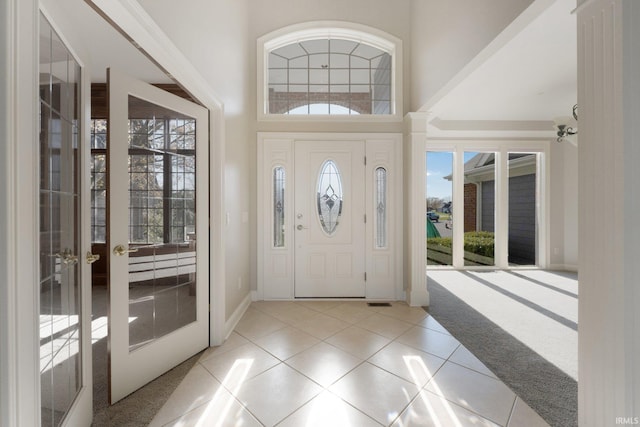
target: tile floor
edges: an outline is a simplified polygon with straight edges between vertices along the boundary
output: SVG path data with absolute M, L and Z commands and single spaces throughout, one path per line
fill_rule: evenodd
M 396 301 L 391 307 L 369 307 L 365 302 L 325 301 L 299 302 L 256 302 L 251 305 L 225 344 L 207 350 L 152 421 L 151 426 L 332 426 L 389 426 L 398 427 L 421 426 L 547 426 L 545 422 L 425 311 Z

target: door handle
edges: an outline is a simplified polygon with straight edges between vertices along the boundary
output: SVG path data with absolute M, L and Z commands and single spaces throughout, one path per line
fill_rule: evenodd
M 77 263 L 78 257 L 72 254 L 72 253 L 70 249 L 66 249 L 61 252 L 54 255 L 59 258 L 60 258 L 62 263 L 65 265 L 73 265 Z
M 296 227 L 298 231 L 299 229 L 299 231 L 304 229 L 308 229 L 308 228 L 303 226 L 303 225 L 300 224 Z
M 131 253 L 138 252 L 137 248 L 130 249 L 120 244 L 114 247 L 113 251 L 114 255 L 118 256 L 122 256 L 128 253 Z
M 86 254 L 86 260 L 87 264 L 91 264 L 99 260 L 100 259 L 100 255 L 98 254 L 94 254 L 89 251 Z

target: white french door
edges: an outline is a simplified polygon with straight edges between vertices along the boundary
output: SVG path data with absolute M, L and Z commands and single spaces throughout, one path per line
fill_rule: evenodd
M 295 297 L 365 297 L 365 188 L 364 141 L 303 141 L 296 143 L 295 150 Z
M 110 402 L 114 403 L 208 346 L 208 189 L 207 170 L 208 148 L 208 113 L 204 108 L 114 70 L 109 70 L 109 202 L 109 298 Z

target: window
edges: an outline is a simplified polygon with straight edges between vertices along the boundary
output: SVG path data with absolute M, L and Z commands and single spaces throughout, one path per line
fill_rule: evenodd
M 130 243 L 178 243 L 190 240 L 195 232 L 195 119 L 136 119 L 130 121 L 129 150 L 129 195 L 130 199 L 129 218 L 130 224 L 129 239 Z M 91 187 L 92 243 L 104 243 L 106 239 L 107 156 L 106 121 L 93 119 L 91 129 Z
M 382 167 L 377 167 L 375 173 L 375 196 L 376 234 L 376 248 L 386 248 L 387 244 L 387 173 L 386 169 Z
M 93 119 L 91 125 L 91 229 L 91 241 L 94 243 L 106 243 L 106 197 L 107 187 L 106 183 L 107 163 L 107 142 L 106 135 L 107 127 L 106 120 Z
M 342 23 L 337 24 L 350 28 L 329 27 L 311 28 L 311 24 L 302 24 L 307 29 L 296 31 L 299 26 L 286 28 L 277 32 L 278 36 L 267 35 L 259 40 L 259 59 L 258 69 L 261 74 L 259 92 L 260 118 L 315 116 L 336 116 L 351 117 L 384 116 L 401 117 L 398 96 L 401 92 L 401 81 L 397 63 L 401 63 L 401 41 L 371 28 Z
M 285 172 L 284 168 L 279 166 L 274 169 L 273 174 L 273 211 L 274 227 L 273 231 L 274 247 L 280 248 L 285 246 Z
M 331 160 L 327 160 L 324 164 L 318 177 L 317 194 L 317 206 L 319 219 L 324 232 L 329 236 L 333 235 L 339 223 L 343 205 L 343 193 L 340 174 L 335 163 Z

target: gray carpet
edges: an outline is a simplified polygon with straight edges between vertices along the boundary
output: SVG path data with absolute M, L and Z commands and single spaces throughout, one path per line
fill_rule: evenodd
M 433 279 L 428 279 L 428 286 L 430 293 L 430 305 L 426 310 L 532 408 L 553 427 L 562 427 L 577 426 L 577 382 L 492 322 L 454 295 Z

